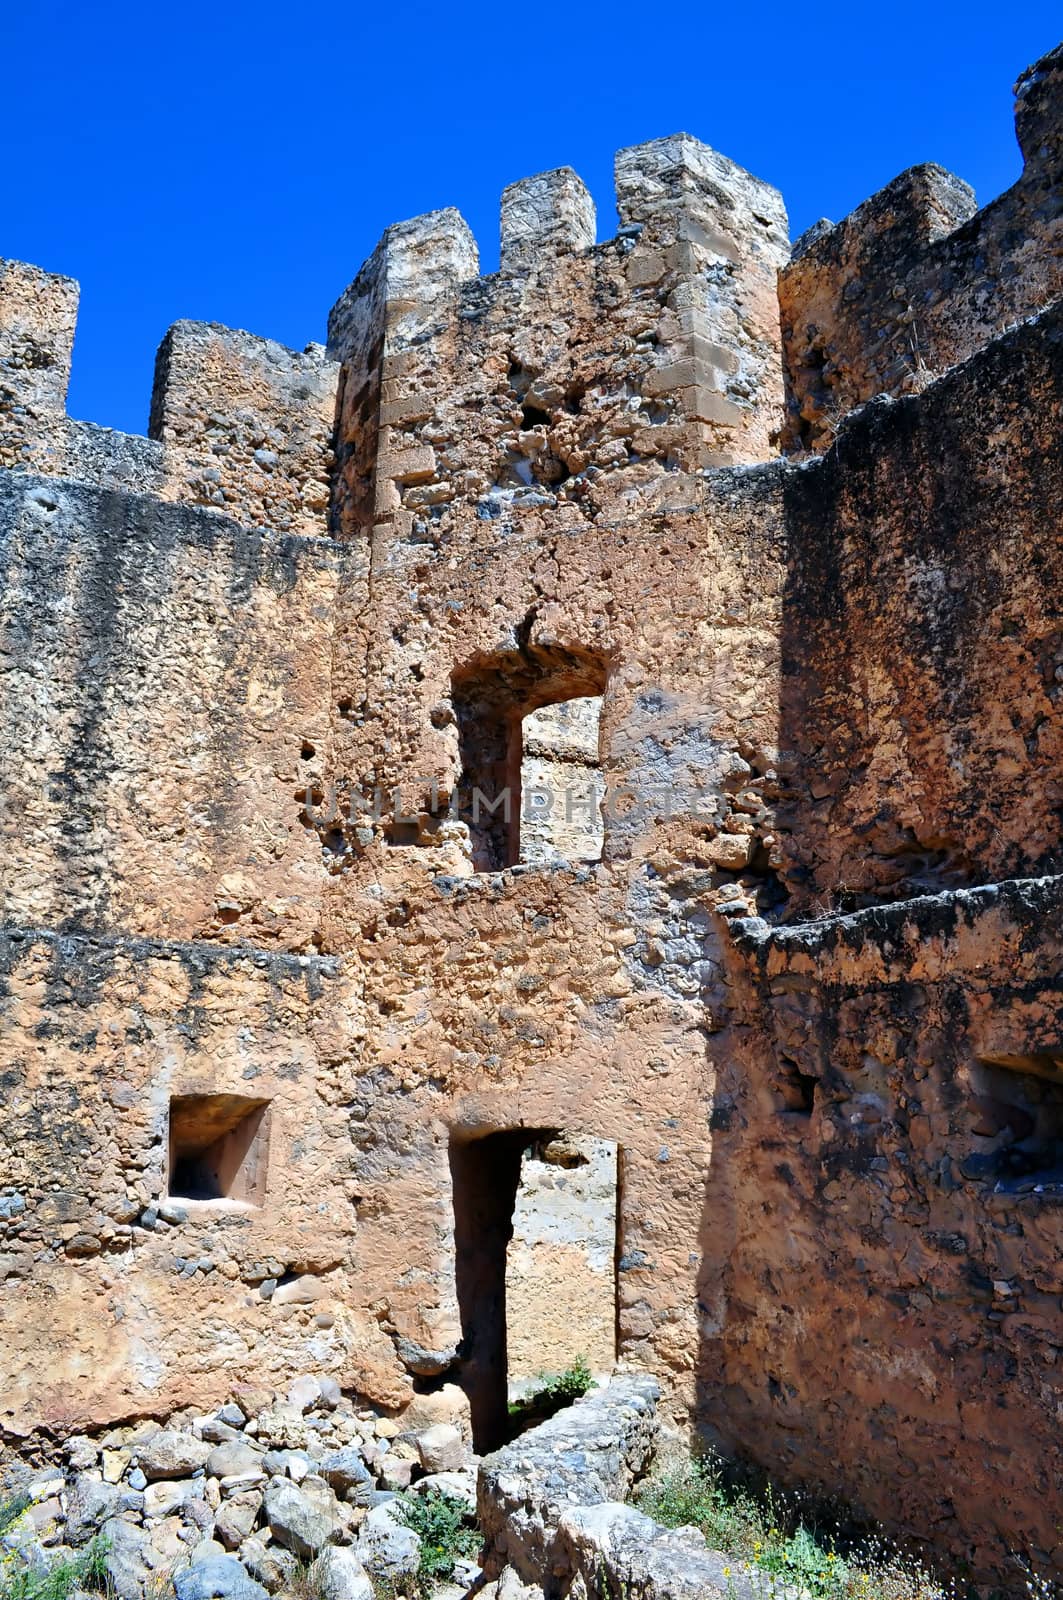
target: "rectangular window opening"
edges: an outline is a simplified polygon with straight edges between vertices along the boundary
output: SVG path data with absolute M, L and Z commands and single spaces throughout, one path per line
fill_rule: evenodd
M 268 1154 L 269 1101 L 229 1094 L 173 1096 L 170 1100 L 168 1190 L 170 1197 L 197 1202 L 226 1201 L 261 1206 L 265 1197 Z
M 461 764 L 460 809 L 469 831 L 474 870 L 493 873 L 518 864 L 578 863 L 601 860 L 604 836 L 603 813 L 604 788 L 600 768 L 600 719 L 608 674 L 605 659 L 588 651 L 551 644 L 481 659 L 455 672 L 452 681 L 452 703 L 458 729 Z
M 971 1131 L 977 1143 L 962 1165 L 965 1176 L 991 1181 L 998 1190 L 1021 1193 L 1033 1190 L 1063 1190 L 1063 1055 L 1044 1053 L 987 1056 L 974 1065 L 971 1076 L 973 1098 Z

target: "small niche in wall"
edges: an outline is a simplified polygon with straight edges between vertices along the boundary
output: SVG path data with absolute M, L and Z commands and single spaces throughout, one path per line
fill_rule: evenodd
M 785 1055 L 780 1055 L 774 1086 L 777 1098 L 777 1107 L 779 1111 L 810 1118 L 815 1105 L 815 1095 L 818 1079 L 814 1074 L 804 1072 L 796 1061 Z
M 1036 1053 L 986 1057 L 975 1063 L 970 1074 L 973 1096 L 971 1131 L 978 1143 L 962 1164 L 965 1177 L 992 1180 L 998 1188 L 1016 1192 L 1038 1189 L 1063 1189 L 1063 1054 Z
M 170 1103 L 168 1189 L 169 1196 L 194 1202 L 226 1201 L 262 1206 L 265 1196 L 268 1155 L 269 1101 L 230 1094 L 173 1096 Z

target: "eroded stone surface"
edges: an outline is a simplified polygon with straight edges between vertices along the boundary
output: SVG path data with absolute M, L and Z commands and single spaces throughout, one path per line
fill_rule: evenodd
M 1010 190 L 979 212 L 969 185 L 938 166 L 924 164 L 902 174 L 835 227 L 820 224 L 799 243 L 779 279 L 788 386 L 787 438 L 792 445 L 821 449 L 829 444 L 846 412 L 881 392 L 895 396 L 920 391 L 931 379 L 1063 293 L 1063 166 L 1059 130 L 1063 115 L 1063 47 L 1059 47 L 1022 75 L 1015 86 L 1016 129 L 1024 158 L 1023 174 Z
M 376 1430 L 357 1445 L 378 1483 L 401 1483 L 426 1426 L 478 1427 L 477 1372 L 504 1392 L 498 1269 L 469 1256 L 477 1158 L 558 1133 L 619 1147 L 615 1353 L 658 1375 L 667 1420 L 696 1424 L 789 1480 L 815 1482 L 996 1582 L 1011 1549 L 1057 1565 L 1059 1080 L 1060 562 L 1059 52 L 1019 81 L 1023 180 L 981 214 L 947 173 L 918 168 L 790 264 L 782 203 L 771 188 L 685 134 L 619 154 L 617 236 L 595 245 L 586 193 L 567 168 L 515 184 L 504 202 L 502 272 L 481 278 L 469 229 L 453 210 L 395 225 L 333 311 L 328 356 L 201 325 L 179 325 L 165 347 L 153 440 L 132 440 L 64 416 L 76 286 L 14 263 L 0 272 L 0 478 L 4 824 L 3 1115 L 0 1125 L 1 1427 L 27 1457 L 74 1433 L 70 1465 L 143 1498 L 149 1475 L 116 1462 L 178 1409 L 236 1401 L 292 1488 L 315 1478 L 324 1411 L 291 1386 L 306 1375 L 370 1406 Z M 523 852 L 503 812 L 474 817 L 468 799 L 519 782 L 529 722 L 553 786 L 596 750 L 557 706 L 599 701 L 602 841 Z M 174 1553 L 193 1497 L 160 1518 L 154 1562 Z M 785 369 L 799 444 L 824 455 L 780 458 Z M 226 1538 L 244 1531 L 235 1496 L 262 1492 L 238 1472 L 210 1493 L 235 1499 Z M 282 1582 L 260 1521 L 238 1548 Z M 527 1309 L 513 1342 L 533 1363 L 539 1312 Z M 242 1128 L 254 1172 L 230 1180 Z M 224 1150 L 193 1135 L 224 1124 Z M 143 1437 L 103 1437 L 146 1418 Z
M 568 1592 L 577 1581 L 587 1596 L 607 1600 L 615 1593 L 636 1595 L 642 1600 L 755 1600 L 763 1591 L 763 1583 L 744 1574 L 739 1563 L 707 1548 L 703 1535 L 693 1528 L 666 1529 L 628 1505 L 608 1503 L 570 1510 L 559 1522 L 553 1577 L 562 1581 L 558 1587 Z
M 482 1462 L 478 1482 L 478 1510 L 488 1550 L 487 1571 L 496 1573 L 509 1564 L 527 1581 L 543 1582 L 552 1569 L 559 1520 L 570 1508 L 623 1500 L 648 1463 L 656 1435 L 655 1409 L 660 1387 L 645 1375 L 618 1376 L 605 1389 L 597 1390 Z

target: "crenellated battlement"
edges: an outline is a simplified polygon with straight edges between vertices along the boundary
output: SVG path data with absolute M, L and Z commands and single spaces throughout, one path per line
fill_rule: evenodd
M 819 223 L 789 252 L 785 208 L 776 190 L 685 132 L 622 150 L 615 156 L 617 234 L 597 244 L 595 203 L 579 176 L 567 166 L 513 182 L 501 195 L 499 271 L 482 277 L 476 240 L 458 211 L 448 208 L 390 226 L 328 318 L 328 344 L 299 351 L 215 324 L 177 323 L 159 349 L 147 440 L 69 420 L 64 412 L 79 294 L 76 282 L 21 263 L 0 263 L 0 462 L 221 509 L 245 524 L 352 538 L 375 528 L 393 552 L 440 543 L 455 515 L 506 522 L 523 509 L 578 510 L 578 503 L 644 483 L 663 473 L 762 461 L 785 449 L 822 449 L 844 415 L 876 394 L 912 392 L 1063 292 L 1063 46 L 1024 73 L 1015 86 L 1017 134 L 1026 165 L 1014 188 L 979 212 L 970 186 L 933 163 L 903 173 L 837 225 Z
M 243 522 L 304 534 L 325 532 L 330 490 L 337 372 L 319 344 L 297 353 L 275 342 L 218 325 L 181 321 L 168 330 L 157 357 L 148 435 L 164 445 L 169 485 L 175 498 L 219 507 Z
M 213 324 L 178 322 L 165 337 L 157 356 L 148 438 L 123 434 L 67 417 L 66 405 L 79 297 L 77 282 L 23 263 L 0 261 L 0 466 L 41 471 L 104 487 L 153 493 L 166 500 L 217 507 L 246 525 L 306 534 L 326 532 L 337 372 L 320 345 L 298 354 L 275 342 Z
M 69 381 L 79 293 L 77 282 L 69 278 L 50 274 L 35 266 L 16 261 L 0 261 L 0 413 L 6 417 L 12 412 L 40 415 L 64 409 Z
M 436 212 L 390 229 L 330 316 L 329 353 L 344 364 L 338 434 L 337 526 L 348 535 L 361 526 L 391 529 L 400 544 L 432 542 L 439 524 L 467 503 L 487 522 L 509 515 L 515 505 L 555 505 L 580 499 L 601 474 L 622 472 L 631 483 L 657 472 L 765 459 L 776 451 L 782 409 L 776 274 L 788 251 L 786 216 L 778 193 L 692 137 L 682 134 L 619 152 L 615 171 L 620 228 L 615 238 L 595 245 L 595 206 L 579 177 L 566 167 L 508 185 L 502 197 L 500 271 L 480 278 L 474 239 L 457 211 Z
M 504 276 L 530 270 L 541 256 L 583 252 L 593 247 L 596 239 L 596 207 L 588 190 L 575 172 L 567 167 L 543 173 L 508 185 L 502 194 L 500 228 L 500 270 Z
M 939 166 L 925 165 L 907 170 L 836 226 L 820 222 L 802 238 L 779 278 L 787 388 L 786 446 L 820 450 L 830 443 L 841 417 L 876 394 L 900 395 L 917 391 L 945 369 L 972 354 L 1013 323 L 1031 315 L 1063 293 L 1063 45 L 1027 70 L 1014 86 L 1016 130 L 1025 170 L 1013 188 L 978 212 L 971 187 Z

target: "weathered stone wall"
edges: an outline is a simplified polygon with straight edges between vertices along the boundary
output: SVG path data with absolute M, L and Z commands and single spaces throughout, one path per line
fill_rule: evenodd
M 357 1149 L 354 1172 L 360 1195 L 357 1266 L 363 1293 L 409 1346 L 439 1353 L 437 1368 L 463 1373 L 451 1354 L 464 1337 L 476 1353 L 477 1307 L 461 1306 L 455 1279 L 452 1144 L 471 1145 L 503 1129 L 557 1129 L 623 1144 L 623 1176 L 620 1229 L 625 1252 L 618 1284 L 618 1331 L 623 1357 L 669 1374 L 673 1406 L 691 1402 L 699 1327 L 694 1298 L 698 1254 L 689 1246 L 699 1227 L 705 1166 L 711 1143 L 703 1038 L 697 1004 L 640 984 L 634 976 L 622 878 L 558 871 L 412 891 L 376 886 L 353 914 L 364 919 L 367 1034 L 351 1099 L 351 1135 Z
M 843 1462 L 848 1496 L 864 1511 L 979 1570 L 993 1549 L 1009 1584 L 1021 1589 L 1021 1575 L 1001 1558 L 1024 1554 L 1044 1571 L 1058 1564 L 1059 1405 L 1063 1402 L 1063 1276 L 1059 1247 L 1063 1197 L 1063 962 L 1063 879 L 1018 880 L 774 931 L 757 920 L 737 923 L 735 993 L 740 1036 L 719 1080 L 714 1116 L 718 1131 L 706 1192 L 701 1413 L 704 1426 L 726 1445 L 809 1484 L 841 1487 L 836 1463 Z M 984 1063 L 1011 1060 L 1009 1074 L 1043 1110 L 1040 1129 L 1005 1086 L 988 1090 Z
M 1001 339 L 918 397 L 877 402 L 847 424 L 830 455 L 787 478 L 784 491 L 789 567 L 783 611 L 780 747 L 786 752 L 778 852 L 790 897 L 788 915 L 848 908 L 942 888 L 1063 869 L 1063 638 L 1058 597 L 1063 576 L 1063 550 L 1058 509 L 1063 499 L 1063 465 L 1058 448 L 1063 402 L 1063 305 L 1058 305 Z
M 215 325 L 180 322 L 170 329 L 158 353 L 149 434 L 165 446 L 169 496 L 195 504 L 216 505 L 245 524 L 299 534 L 323 533 L 329 505 L 337 372 L 320 345 L 298 354 L 274 342 Z
M 331 314 L 329 349 L 343 364 L 338 436 L 342 527 L 373 526 L 391 565 L 414 565 L 453 540 L 463 504 L 498 537 L 517 511 L 535 506 L 574 511 L 594 500 L 595 480 L 619 467 L 633 487 L 661 469 L 765 458 L 775 451 L 781 413 L 775 273 L 787 250 L 786 215 L 777 192 L 695 140 L 681 135 L 621 152 L 615 165 L 621 230 L 615 239 L 593 248 L 594 208 L 579 179 L 566 168 L 511 185 L 503 196 L 501 272 L 478 279 L 476 245 L 458 212 L 442 211 L 393 227 Z
M 916 396 L 878 402 L 847 423 L 830 452 L 800 464 L 778 458 L 783 366 L 774 275 L 787 250 L 779 196 L 682 134 L 618 157 L 619 234 L 598 246 L 583 185 L 565 169 L 506 190 L 500 273 L 477 278 L 475 243 L 454 211 L 394 227 L 332 314 L 329 357 L 181 324 L 165 346 L 151 441 L 129 441 L 62 417 L 74 286 L 18 267 L 0 277 L 7 917 L 16 926 L 6 1022 L 0 1204 L 23 1308 L 5 1306 L 7 1433 L 214 1401 L 233 1367 L 277 1381 L 310 1367 L 393 1410 L 451 1384 L 496 1377 L 485 1329 L 506 1299 L 497 1261 L 470 1261 L 470 1219 L 504 1247 L 514 1150 L 557 1131 L 619 1147 L 615 1328 L 620 1358 L 659 1375 L 666 1417 L 700 1424 L 788 1476 L 818 1482 L 990 1575 L 1020 1545 L 1057 1564 L 1048 1488 L 1057 1463 L 1058 1180 L 997 1187 L 1050 1171 L 1059 1128 L 1058 882 L 993 888 L 993 881 L 1059 871 L 1059 306 L 998 339 L 992 317 L 940 349 L 970 359 Z M 604 790 L 600 859 L 523 861 L 512 817 L 471 814 L 470 791 L 521 790 L 525 727 L 595 699 Z M 195 1093 L 270 1102 L 265 1194 L 163 1213 L 169 1097 Z M 1023 92 L 1028 165 L 1007 262 L 1041 252 L 1056 221 L 1054 57 Z M 1007 279 L 1030 313 L 1042 292 L 1026 269 Z M 338 391 L 335 471 L 328 461 L 332 384 Z
M 69 478 L 102 488 L 152 493 L 168 500 L 215 507 L 244 525 L 300 534 L 322 534 L 326 531 L 332 472 L 337 370 L 320 345 L 310 345 L 300 354 L 272 341 L 218 325 L 182 321 L 170 328 L 157 354 L 148 439 L 68 418 L 65 410 L 79 297 L 77 282 L 20 262 L 0 261 L 0 466 Z
M 477 1484 L 478 1509 L 488 1548 L 486 1570 L 492 1576 L 509 1563 L 523 1579 L 549 1587 L 556 1560 L 559 1526 L 566 1512 L 576 1507 L 623 1501 L 651 1460 L 657 1433 L 655 1410 L 658 1386 L 644 1375 L 620 1376 L 607 1389 L 591 1392 L 574 1406 L 541 1425 L 525 1440 L 493 1453 L 482 1463 Z
M 0 872 L 6 917 L 21 925 L 106 928 L 157 937 L 208 938 L 293 949 L 314 948 L 322 877 L 318 836 L 305 817 L 306 790 L 320 781 L 328 731 L 331 619 L 342 553 L 331 542 L 243 530 L 212 514 L 20 472 L 0 474 L 0 512 L 6 529 L 0 595 L 4 737 L 0 759 L 4 796 L 4 857 Z
M 351 1053 L 361 1028 L 357 988 L 334 960 L 140 940 L 97 940 L 30 931 L 9 933 L 3 941 L 3 1114 L 0 1137 L 3 1176 L 0 1335 L 4 1364 L 2 1429 L 15 1437 L 41 1427 L 74 1431 L 133 1415 L 164 1416 L 181 1406 L 219 1403 L 238 1376 L 282 1388 L 296 1371 L 323 1370 L 390 1405 L 408 1396 L 388 1341 L 365 1306 L 351 1273 L 354 1216 L 348 1119 Z M 270 1102 L 269 1154 L 264 1203 L 167 1201 L 169 1099 L 180 1095 L 230 1092 Z
M 787 381 L 787 447 L 824 449 L 847 412 L 881 392 L 895 396 L 920 391 L 929 380 L 1063 293 L 1063 46 L 1027 70 L 1016 83 L 1016 132 L 1025 162 L 1021 178 L 1008 192 L 977 213 L 973 191 L 959 179 L 933 164 L 911 168 L 834 227 L 823 221 L 802 238 L 779 280 Z
M 45 415 L 64 412 L 77 312 L 78 288 L 74 280 L 46 273 L 29 264 L 4 260 L 0 265 L 0 371 L 3 375 L 0 402 L 5 453 L 3 465 L 8 466 L 16 463 L 18 441 L 31 439 L 34 428 Z

